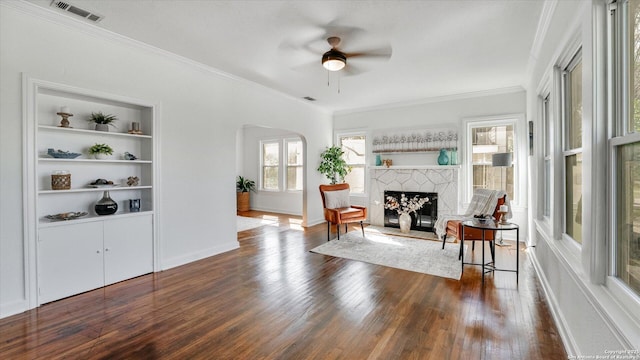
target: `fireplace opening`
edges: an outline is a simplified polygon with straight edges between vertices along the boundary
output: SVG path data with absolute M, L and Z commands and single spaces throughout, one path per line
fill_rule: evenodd
M 412 219 L 411 230 L 432 232 L 437 218 L 437 204 L 438 194 L 436 193 L 417 192 L 405 191 L 384 191 L 384 197 L 385 203 L 388 196 L 392 196 L 399 200 L 403 192 L 407 198 L 412 198 L 417 195 L 420 198 L 429 198 L 429 200 L 422 207 L 422 208 L 414 213 L 409 213 Z M 384 209 L 384 226 L 399 228 L 399 216 L 396 210 Z

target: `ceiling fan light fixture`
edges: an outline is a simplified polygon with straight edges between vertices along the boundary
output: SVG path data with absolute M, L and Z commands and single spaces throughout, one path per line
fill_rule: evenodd
M 344 68 L 346 64 L 346 58 L 345 54 L 339 51 L 332 49 L 323 54 L 322 59 L 322 63 L 323 67 L 330 71 L 338 71 Z

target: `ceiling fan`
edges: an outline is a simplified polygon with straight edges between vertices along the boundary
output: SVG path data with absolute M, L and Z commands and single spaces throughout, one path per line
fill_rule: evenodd
M 321 61 L 323 67 L 329 71 L 339 71 L 343 69 L 347 66 L 347 59 L 359 57 L 362 58 L 378 58 L 384 60 L 386 60 L 391 57 L 391 48 L 387 47 L 380 49 L 358 52 L 347 53 L 338 49 L 342 41 L 341 37 L 335 36 L 331 36 L 326 39 L 328 43 L 331 47 L 331 49 L 323 54 Z
M 364 29 L 353 27 L 331 25 L 318 27 L 314 29 L 320 30 L 325 36 L 312 35 L 303 40 L 299 38 L 286 40 L 281 44 L 279 49 L 283 58 L 288 60 L 299 59 L 303 62 L 292 66 L 292 69 L 304 72 L 313 71 L 318 68 L 318 57 L 320 57 L 322 66 L 330 72 L 340 72 L 346 75 L 355 75 L 372 70 L 375 65 L 373 61 L 386 61 L 391 57 L 392 51 L 390 44 L 381 43 L 381 38 L 369 35 Z M 327 51 L 327 42 L 330 47 Z

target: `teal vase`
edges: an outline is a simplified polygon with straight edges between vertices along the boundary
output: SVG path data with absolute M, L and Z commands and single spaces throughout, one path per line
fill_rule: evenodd
M 443 149 L 445 148 L 441 149 L 440 150 L 440 154 L 437 160 L 439 165 L 448 165 L 449 163 L 449 158 L 447 154 L 447 149 Z
M 454 148 L 452 150 L 451 148 L 450 159 L 450 165 L 457 165 L 458 163 L 458 157 L 457 150 L 458 149 Z

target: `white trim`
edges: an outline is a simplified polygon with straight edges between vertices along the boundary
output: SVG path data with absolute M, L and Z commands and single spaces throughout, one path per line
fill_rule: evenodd
M 547 35 L 548 30 L 556 8 L 558 0 L 548 0 L 544 2 L 536 30 L 535 36 L 532 44 L 528 63 L 527 64 L 525 72 L 525 79 L 531 79 L 541 51 L 542 46 Z
M 166 270 L 183 265 L 187 264 L 210 257 L 216 255 L 224 253 L 233 250 L 238 249 L 239 245 L 237 241 L 233 242 L 226 243 L 205 249 L 180 256 L 164 260 L 162 266 L 162 271 Z
M 502 88 L 485 90 L 462 93 L 456 93 L 438 96 L 429 97 L 418 100 L 402 102 L 398 102 L 346 110 L 338 110 L 333 112 L 333 116 L 338 116 L 373 111 L 407 107 L 421 105 L 425 104 L 468 99 L 489 96 L 525 92 L 525 89 L 521 86 L 513 86 Z

